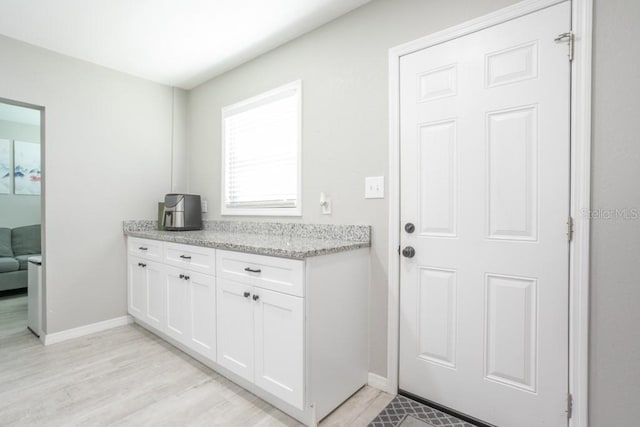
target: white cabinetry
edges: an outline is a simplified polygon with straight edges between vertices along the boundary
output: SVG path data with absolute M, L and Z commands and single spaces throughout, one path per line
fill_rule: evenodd
M 251 298 L 251 286 L 233 282 L 223 279 L 218 279 L 217 288 L 217 355 L 218 363 L 232 372 L 250 381 L 253 380 L 254 338 L 254 310 Z
M 166 304 L 167 322 L 166 333 L 174 339 L 186 345 L 189 341 L 190 328 L 189 315 L 189 292 L 188 279 L 186 279 L 183 270 L 166 266 L 166 290 L 167 300 Z
M 128 294 L 128 305 L 129 313 L 133 316 L 144 321 L 150 325 L 160 330 L 164 330 L 165 315 L 164 265 L 144 258 L 130 255 L 128 259 L 128 269 L 129 281 Z
M 303 405 L 304 341 L 304 302 L 303 298 L 284 294 L 255 287 L 253 291 L 255 300 L 254 317 L 255 347 L 254 358 L 254 382 L 260 387 L 298 408 L 302 409 Z
M 216 279 L 208 275 L 193 272 L 188 275 L 187 281 L 188 285 L 189 306 L 188 308 L 190 327 L 189 341 L 187 345 L 212 360 L 216 360 L 216 317 L 215 313 L 216 301 Z
M 133 242 L 129 241 L 128 272 L 128 306 L 130 314 L 145 325 L 164 333 L 176 341 L 206 357 L 215 360 L 216 355 L 215 320 L 215 250 L 206 248 L 195 248 L 185 245 L 166 244 L 171 251 L 165 252 L 162 242 L 135 238 Z M 205 271 L 210 274 L 203 274 L 199 271 Z
M 221 250 L 129 237 L 128 242 L 128 311 L 140 324 L 164 338 L 199 360 L 305 424 L 314 425 L 365 384 L 367 379 L 367 309 L 369 250 L 363 249 L 297 260 Z
M 303 409 L 304 347 L 304 299 L 254 286 L 224 279 L 218 279 L 217 290 L 217 311 L 218 363 L 233 372 L 254 383 L 260 387 L 299 409 Z

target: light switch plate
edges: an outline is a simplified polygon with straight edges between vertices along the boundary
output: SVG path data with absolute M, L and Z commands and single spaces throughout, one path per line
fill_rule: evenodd
M 202 213 L 207 213 L 208 211 L 208 204 L 207 200 L 202 200 L 201 203 Z
M 374 198 L 384 198 L 384 176 L 380 176 L 376 177 L 365 177 L 365 198 L 369 199 Z

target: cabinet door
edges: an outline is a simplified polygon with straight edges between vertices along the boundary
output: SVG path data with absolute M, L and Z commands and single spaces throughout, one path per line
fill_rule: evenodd
M 129 314 L 138 319 L 144 320 L 147 307 L 147 282 L 145 266 L 149 262 L 137 257 L 129 256 L 128 259 L 128 310 Z
M 167 267 L 166 284 L 166 313 L 167 319 L 166 328 L 166 332 L 169 336 L 186 345 L 189 345 L 190 327 L 189 302 L 189 282 L 185 277 L 186 275 L 184 271 L 171 267 Z
M 253 313 L 254 304 L 252 300 L 251 286 L 246 285 L 228 280 L 218 278 L 217 287 L 217 363 L 238 375 L 248 380 L 253 381 L 254 322 Z
M 303 333 L 304 329 L 304 300 L 305 299 L 259 288 L 254 288 L 254 294 L 259 298 L 253 302 L 255 310 L 255 371 L 254 380 L 255 384 L 297 408 L 302 409 L 304 397 L 303 390 L 304 369 L 303 365 L 304 347 Z
M 215 277 L 189 271 L 187 281 L 189 285 L 189 298 L 190 304 L 189 309 L 191 328 L 189 347 L 210 359 L 215 361 L 216 355 L 216 328 L 215 326 L 216 298 Z
M 147 297 L 145 317 L 144 320 L 151 326 L 161 331 L 165 331 L 165 265 L 154 262 L 142 261 L 147 265 L 144 269 L 146 272 L 146 283 Z

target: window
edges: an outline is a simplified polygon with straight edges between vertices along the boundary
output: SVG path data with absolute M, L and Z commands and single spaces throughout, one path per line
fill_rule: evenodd
M 222 215 L 257 215 L 294 216 L 301 215 L 300 186 L 301 106 L 301 81 L 297 81 L 222 109 L 222 144 L 223 150 L 222 181 Z

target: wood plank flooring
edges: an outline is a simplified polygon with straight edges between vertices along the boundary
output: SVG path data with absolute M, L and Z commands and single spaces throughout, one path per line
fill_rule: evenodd
M 0 426 L 263 426 L 300 426 L 298 422 L 136 325 L 125 326 L 45 347 L 26 329 L 26 296 L 0 298 Z M 322 422 L 320 426 L 366 426 L 394 397 L 367 386 L 362 389 Z
M 27 297 L 26 293 L 20 294 L 15 294 L 11 295 L 7 292 L 3 293 L 0 293 L 0 338 L 22 332 L 27 328 Z

